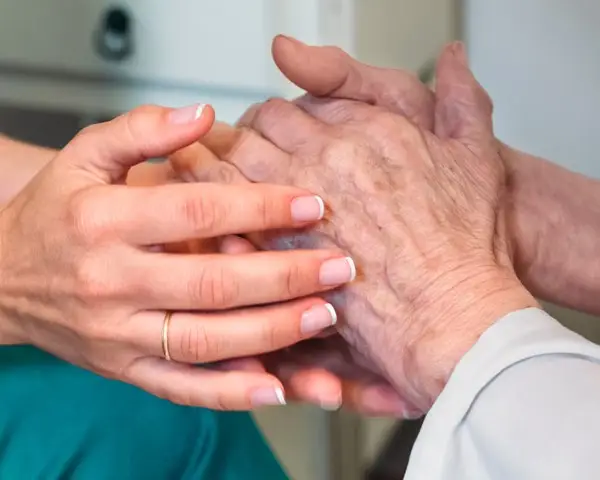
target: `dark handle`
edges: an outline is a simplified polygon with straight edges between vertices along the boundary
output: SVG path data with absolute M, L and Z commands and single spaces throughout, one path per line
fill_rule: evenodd
M 110 61 L 123 61 L 130 57 L 133 53 L 133 21 L 129 12 L 125 9 L 121 7 L 112 7 L 104 15 L 95 36 L 96 49 L 101 57 Z

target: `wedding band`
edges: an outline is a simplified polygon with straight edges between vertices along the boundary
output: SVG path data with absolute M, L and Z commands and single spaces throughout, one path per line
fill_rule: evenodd
M 165 314 L 163 326 L 162 331 L 162 346 L 164 358 L 168 361 L 171 361 L 171 357 L 169 349 L 169 343 L 168 339 L 169 327 L 173 312 L 167 311 Z

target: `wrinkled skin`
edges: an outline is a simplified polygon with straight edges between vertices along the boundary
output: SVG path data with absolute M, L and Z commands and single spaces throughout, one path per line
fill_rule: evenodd
M 511 311 L 537 304 L 517 280 L 512 266 L 502 202 L 507 177 L 492 130 L 490 100 L 469 71 L 461 44 L 448 48 L 439 63 L 433 134 L 419 127 L 427 126 L 427 116 L 416 115 L 413 122 L 382 108 L 349 101 L 329 102 L 306 97 L 293 104 L 278 99 L 251 109 L 242 120 L 243 134 L 223 158 L 251 181 L 291 184 L 308 189 L 324 197 L 330 210 L 327 224 L 299 235 L 286 234 L 252 239 L 263 248 L 284 249 L 336 245 L 348 251 L 359 265 L 360 273 L 358 280 L 329 298 L 345 316 L 339 330 L 343 337 L 369 360 L 368 368 L 389 380 L 406 401 L 406 410 L 426 412 L 440 392 L 457 362 L 479 337 L 498 318 Z M 230 168 L 219 168 L 221 180 L 237 182 L 238 175 Z M 205 179 L 214 179 L 215 165 L 206 170 Z M 196 178 L 202 180 L 202 173 L 196 168 Z
M 235 360 L 218 364 L 214 367 L 226 371 L 246 371 L 260 373 L 267 371 L 274 373 L 283 381 L 287 399 L 314 403 L 328 409 L 334 409 L 340 406 L 341 399 L 338 382 L 332 381 L 331 372 L 335 373 L 346 380 L 343 384 L 345 404 L 367 414 L 409 416 L 417 414 L 405 411 L 405 405 L 383 379 L 368 368 L 368 361 L 356 353 L 338 334 L 316 341 L 307 341 L 279 352 L 254 359 Z M 250 242 L 239 237 L 226 237 L 209 239 L 194 239 L 184 242 L 164 245 L 165 250 L 172 252 L 192 254 L 221 253 L 235 255 L 255 252 L 256 249 Z M 141 164 L 131 169 L 127 178 L 127 184 L 134 186 L 150 186 L 181 182 L 183 180 L 169 162 L 155 164 Z M 185 155 L 190 152 L 182 151 L 179 155 Z M 197 149 L 192 149 L 195 155 Z
M 344 406 L 369 415 L 395 415 L 407 418 L 417 417 L 422 413 L 412 407 L 390 387 L 370 361 L 332 332 L 329 338 L 308 341 L 281 352 L 264 356 L 260 359 L 248 359 L 230 364 L 231 368 L 247 368 L 262 372 L 267 368 L 281 378 L 286 383 L 286 391 L 295 398 L 335 408 L 343 398 Z M 336 47 L 310 47 L 292 38 L 279 36 L 273 42 L 273 57 L 278 67 L 289 80 L 308 92 L 305 98 L 297 99 L 298 103 L 313 97 L 352 99 L 380 106 L 392 112 L 405 116 L 425 130 L 433 130 L 435 100 L 433 92 L 409 71 L 373 67 L 360 63 Z M 227 125 L 217 124 L 203 141 L 180 151 L 171 157 L 173 168 L 187 181 L 207 181 L 223 183 L 243 183 L 248 181 L 237 169 L 219 160 L 230 158 L 233 152 L 248 138 L 256 155 L 268 155 L 269 149 L 261 150 L 266 145 L 251 141 L 242 129 L 231 129 Z M 241 246 L 241 251 L 250 251 L 255 248 L 248 242 Z M 239 246 L 239 239 L 235 243 Z

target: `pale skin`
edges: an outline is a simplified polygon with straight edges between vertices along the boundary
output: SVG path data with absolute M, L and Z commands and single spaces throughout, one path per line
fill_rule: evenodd
M 158 185 L 144 173 L 135 188 L 123 183 L 130 169 L 148 158 L 167 155 L 199 140 L 214 122 L 214 111 L 196 106 L 178 110 L 147 106 L 103 124 L 86 129 L 50 160 L 31 154 L 31 172 L 40 171 L 0 212 L 0 343 L 7 345 L 25 343 L 35 345 L 70 362 L 103 375 L 125 381 L 177 403 L 218 409 L 243 410 L 283 402 L 284 388 L 279 379 L 263 372 L 204 369 L 190 366 L 278 350 L 320 333 L 336 321 L 331 309 L 317 294 L 352 280 L 352 262 L 338 249 L 281 253 L 260 252 L 234 256 L 202 252 L 181 256 L 181 244 L 190 239 L 208 239 L 229 234 L 281 228 L 302 228 L 322 218 L 321 200 L 309 191 L 283 186 Z M 173 310 L 169 341 L 172 362 L 164 361 L 161 335 L 165 310 Z
M 591 264 L 597 256 L 594 239 L 600 229 L 597 212 L 600 190 L 596 182 L 545 161 L 513 150 L 498 142 L 501 161 L 505 164 L 507 190 L 502 207 L 508 232 L 505 239 L 508 257 L 513 259 L 517 273 L 531 291 L 541 298 L 595 313 L 600 313 L 600 304 L 592 293 L 598 288 Z M 436 99 L 433 93 L 410 74 L 401 71 L 377 69 L 360 64 L 337 49 L 308 47 L 280 36 L 274 44 L 274 55 L 279 67 L 288 78 L 314 96 L 365 101 L 402 115 L 426 131 L 436 127 Z M 235 130 L 222 126 L 212 131 L 204 145 L 196 145 L 179 153 L 174 159 L 175 166 L 202 181 L 212 178 L 223 181 L 241 181 L 230 165 L 244 165 L 242 150 L 255 152 L 255 157 L 265 158 L 269 147 L 260 144 L 247 128 Z M 353 105 L 339 101 L 324 102 L 303 98 L 298 101 L 303 109 L 328 124 L 353 117 Z M 293 361 L 286 366 L 286 370 L 299 372 L 308 384 L 312 378 L 328 384 L 331 391 L 341 388 L 344 371 L 337 377 L 311 370 L 305 361 L 296 365 Z M 282 108 L 278 113 L 272 107 L 267 116 L 273 125 L 279 122 L 291 112 Z M 242 127 L 255 128 L 256 106 L 242 120 Z M 325 366 L 329 357 L 340 357 L 334 351 L 327 355 L 328 340 L 320 341 Z M 406 401 L 401 401 L 403 413 L 412 416 L 420 410 Z M 367 410 L 372 413 L 378 409 L 375 401 Z M 266 137 L 264 126 L 257 129 Z M 219 159 L 230 163 L 216 165 Z M 262 171 L 269 172 L 269 168 L 262 165 Z M 578 198 L 572 195 L 573 190 L 578 192 Z M 298 131 L 299 122 L 292 130 Z M 477 337 L 477 328 L 472 331 Z

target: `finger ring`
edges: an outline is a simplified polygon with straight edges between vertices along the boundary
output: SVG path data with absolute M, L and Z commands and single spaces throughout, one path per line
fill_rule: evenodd
M 163 326 L 162 331 L 162 346 L 164 357 L 167 361 L 172 361 L 169 349 L 169 343 L 168 339 L 169 327 L 173 312 L 167 311 L 165 314 Z

